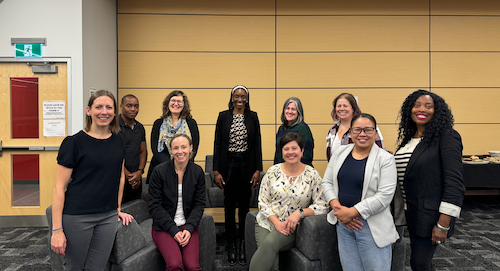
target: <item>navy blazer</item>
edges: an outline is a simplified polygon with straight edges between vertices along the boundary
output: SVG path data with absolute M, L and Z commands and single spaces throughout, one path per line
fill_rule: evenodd
M 160 164 L 154 168 L 151 178 L 148 190 L 149 198 L 149 211 L 153 221 L 152 229 L 159 231 L 167 231 L 173 236 L 180 231 L 173 219 L 177 210 L 178 198 L 178 177 L 174 167 L 174 161 L 172 160 Z M 201 167 L 190 161 L 189 161 L 183 176 L 182 185 L 182 196 L 183 210 L 186 221 L 184 229 L 192 233 L 199 225 L 201 219 L 204 211 L 206 190 L 204 172 Z
M 465 189 L 463 178 L 462 152 L 463 148 L 460 136 L 458 132 L 450 128 L 444 130 L 440 136 L 435 138 L 426 145 L 419 143 L 415 149 L 409 161 L 405 172 L 404 183 L 404 188 L 406 193 L 407 211 L 407 222 L 409 231 L 421 237 L 431 237 L 433 228 L 439 219 L 440 214 L 439 209 L 441 202 L 446 202 L 460 207 L 462 206 Z M 452 218 L 450 225 L 449 237 L 453 234 L 454 228 L 455 218 Z
M 227 110 L 219 113 L 216 125 L 213 164 L 213 171 L 218 170 L 224 179 L 226 178 L 228 170 L 228 162 L 229 134 L 233 119 L 233 110 Z M 248 135 L 248 160 L 246 179 L 249 181 L 256 170 L 262 171 L 263 169 L 260 125 L 257 113 L 249 110 L 244 110 L 244 119 Z

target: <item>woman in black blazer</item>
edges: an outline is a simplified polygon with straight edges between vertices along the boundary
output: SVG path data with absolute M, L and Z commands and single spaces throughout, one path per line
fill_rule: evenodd
M 215 136 L 213 169 L 214 173 L 214 180 L 217 186 L 224 190 L 225 220 L 225 233 L 228 243 L 228 263 L 233 266 L 238 261 L 244 266 L 246 262 L 244 239 L 245 229 L 245 219 L 248 212 L 251 193 L 251 188 L 257 187 L 262 169 L 262 158 L 260 124 L 256 112 L 250 111 L 249 100 L 249 93 L 246 87 L 240 85 L 233 88 L 228 106 L 229 110 L 220 112 L 217 120 Z M 236 241 L 235 207 L 238 206 L 240 249 L 237 260 Z
M 156 166 L 163 162 L 171 160 L 171 156 L 169 144 L 172 137 L 177 134 L 186 134 L 192 139 L 193 145 L 193 153 L 190 159 L 193 162 L 198 149 L 200 138 L 197 122 L 191 117 L 189 101 L 187 97 L 181 90 L 174 90 L 166 96 L 162 104 L 163 113 L 161 117 L 154 122 L 152 130 L 150 143 L 153 156 L 151 160 L 147 176 L 147 183 L 149 183 L 151 174 Z
M 463 180 L 463 170 L 461 158 L 463 149 L 460 135 L 453 128 L 453 117 L 451 111 L 443 98 L 431 92 L 423 90 L 418 90 L 408 96 L 404 102 L 399 114 L 401 119 L 398 134 L 398 149 L 395 156 L 398 170 L 398 179 L 401 191 L 406 204 L 406 216 L 411 244 L 411 264 L 412 270 L 435 270 L 432 264 L 432 259 L 437 246 L 446 242 L 447 238 L 453 234 L 455 221 L 460 213 L 465 191 Z

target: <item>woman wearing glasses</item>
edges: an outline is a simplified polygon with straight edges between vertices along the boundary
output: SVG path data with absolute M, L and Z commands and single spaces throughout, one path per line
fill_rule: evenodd
M 153 154 L 147 176 L 147 184 L 154 169 L 160 163 L 171 160 L 170 140 L 177 134 L 185 134 L 192 140 L 193 146 L 193 152 L 190 160 L 193 161 L 198 149 L 200 139 L 198 127 L 196 121 L 191 117 L 189 102 L 187 97 L 181 90 L 174 90 L 163 100 L 163 113 L 161 117 L 154 122 L 152 130 L 150 143 Z
M 353 144 L 340 146 L 332 153 L 332 157 L 325 172 L 323 184 L 325 198 L 333 210 L 328 214 L 327 219 L 331 224 L 337 224 L 337 231 L 340 260 L 344 271 L 375 270 L 391 270 L 392 245 L 399 237 L 389 208 L 395 192 L 397 181 L 397 174 L 394 156 L 374 144 L 377 137 L 376 128 L 376 121 L 372 115 L 362 113 L 352 118 L 350 132 Z

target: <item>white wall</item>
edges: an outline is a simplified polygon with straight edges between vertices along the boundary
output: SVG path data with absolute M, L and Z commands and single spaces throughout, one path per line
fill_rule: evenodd
M 116 0 L 84 0 L 83 3 L 83 94 L 83 101 L 88 101 L 90 88 L 101 89 L 105 89 L 110 91 L 117 95 L 117 46 L 116 7 Z
M 23 38 L 38 37 L 47 38 L 47 46 L 42 47 L 44 58 L 70 58 L 69 75 L 70 81 L 71 99 L 68 103 L 69 115 L 69 122 L 68 133 L 73 134 L 82 129 L 84 124 L 84 111 L 89 95 L 89 88 L 104 89 L 117 93 L 116 4 L 115 0 L 4 0 L 0 0 L 0 59 L 14 58 L 14 49 L 10 42 L 12 37 Z

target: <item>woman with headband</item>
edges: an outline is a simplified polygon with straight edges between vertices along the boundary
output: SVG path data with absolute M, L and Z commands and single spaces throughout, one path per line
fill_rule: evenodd
M 258 185 L 260 174 L 263 168 L 262 163 L 262 155 L 260 125 L 257 113 L 250 110 L 249 101 L 249 92 L 246 87 L 239 85 L 232 89 L 228 105 L 229 109 L 219 113 L 215 134 L 213 170 L 215 183 L 220 188 L 224 190 L 225 220 L 225 234 L 228 245 L 228 261 L 230 265 L 235 265 L 237 261 L 242 265 L 246 264 L 244 237 L 245 233 L 245 219 L 249 209 L 249 203 L 251 195 L 251 189 Z M 235 212 L 236 206 L 238 206 L 240 249 L 238 254 L 236 248 L 236 233 Z

